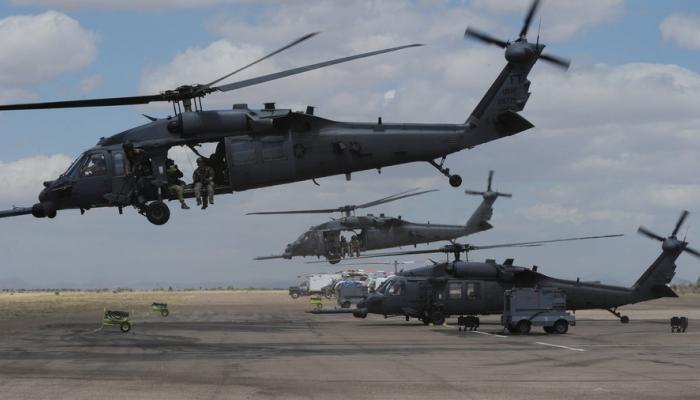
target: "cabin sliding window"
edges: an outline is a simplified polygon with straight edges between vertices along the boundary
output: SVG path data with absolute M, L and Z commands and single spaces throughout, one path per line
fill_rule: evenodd
M 466 292 L 467 296 L 467 300 L 473 301 L 478 300 L 479 296 L 480 288 L 480 283 L 468 282 Z
M 233 165 L 241 165 L 252 164 L 256 162 L 256 158 L 254 142 L 248 141 L 240 140 L 231 142 L 231 147 L 233 159 Z
M 463 287 L 461 282 L 451 282 L 453 283 L 449 283 L 448 290 L 448 295 L 449 299 L 454 300 L 461 300 L 462 298 L 462 291 Z
M 284 152 L 284 142 L 283 138 L 279 137 L 267 137 L 262 139 L 262 155 L 263 161 L 269 161 L 282 160 L 286 158 Z
M 113 162 L 114 176 L 122 176 L 125 174 L 125 170 L 124 155 L 122 152 L 113 152 L 112 155 Z
M 89 155 L 87 159 L 81 168 L 79 174 L 80 177 L 90 177 L 101 176 L 106 175 L 107 171 L 106 163 L 104 154 L 100 153 L 95 153 L 90 155 Z

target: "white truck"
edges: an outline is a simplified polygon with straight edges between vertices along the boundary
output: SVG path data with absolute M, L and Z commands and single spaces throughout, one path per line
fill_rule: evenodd
M 295 299 L 301 296 L 308 296 L 317 294 L 325 296 L 327 298 L 331 298 L 333 294 L 333 286 L 334 282 L 342 278 L 341 274 L 337 273 L 315 273 L 311 274 L 302 275 L 302 280 L 298 286 L 293 286 L 289 288 L 289 293 L 292 298 Z

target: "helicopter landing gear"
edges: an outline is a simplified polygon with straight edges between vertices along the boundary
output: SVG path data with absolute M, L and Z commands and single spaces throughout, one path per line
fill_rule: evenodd
M 625 315 L 621 315 L 621 313 L 617 311 L 617 307 L 615 307 L 611 309 L 607 309 L 607 311 L 608 311 L 614 315 L 619 318 L 621 323 L 625 324 L 629 323 L 629 317 Z
M 462 179 L 459 175 L 455 174 L 450 174 L 450 169 L 443 166 L 445 162 L 447 156 L 443 156 L 440 162 L 438 163 L 433 160 L 428 161 L 431 165 L 437 169 L 442 174 L 449 178 L 449 182 L 452 187 L 459 187 L 462 183 Z
M 158 200 L 150 203 L 141 208 L 139 212 L 145 215 L 149 222 L 155 225 L 162 225 L 166 223 L 169 219 L 170 215 L 170 211 L 167 205 L 163 201 Z

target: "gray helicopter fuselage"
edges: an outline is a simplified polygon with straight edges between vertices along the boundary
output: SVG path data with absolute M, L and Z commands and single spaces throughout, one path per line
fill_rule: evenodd
M 613 309 L 620 306 L 665 297 L 678 297 L 668 286 L 675 273 L 675 261 L 686 246 L 683 241 L 677 247 L 667 248 L 641 276 L 632 287 L 624 287 L 554 278 L 524 267 L 513 266 L 509 263 L 499 265 L 493 262 L 480 263 L 459 261 L 423 267 L 400 273 L 389 279 L 357 307 L 366 309 L 368 313 L 387 315 L 403 315 L 419 318 L 423 318 L 435 309 L 439 309 L 444 315 L 459 315 L 498 314 L 503 312 L 505 291 L 517 287 L 553 287 L 563 290 L 566 294 L 568 310 Z
M 479 224 L 453 225 L 410 222 L 399 218 L 370 215 L 363 216 L 353 216 L 341 218 L 311 227 L 296 240 L 288 244 L 285 250 L 285 258 L 290 258 L 296 256 L 329 256 L 329 250 L 326 245 L 329 241 L 335 243 L 343 231 L 350 231 L 358 235 L 362 251 L 374 250 L 405 246 L 414 246 L 439 241 L 452 240 L 491 228 L 490 225 Z

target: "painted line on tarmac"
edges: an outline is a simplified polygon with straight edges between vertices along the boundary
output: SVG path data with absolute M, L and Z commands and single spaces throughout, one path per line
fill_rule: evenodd
M 561 348 L 569 350 L 582 352 L 586 351 L 586 350 L 579 348 L 575 348 L 562 345 L 559 345 L 542 342 L 534 342 L 537 344 L 541 345 L 554 347 Z
M 468 332 L 477 333 L 479 334 L 493 336 L 501 338 L 507 338 L 508 336 L 496 334 L 480 331 L 466 331 Z

